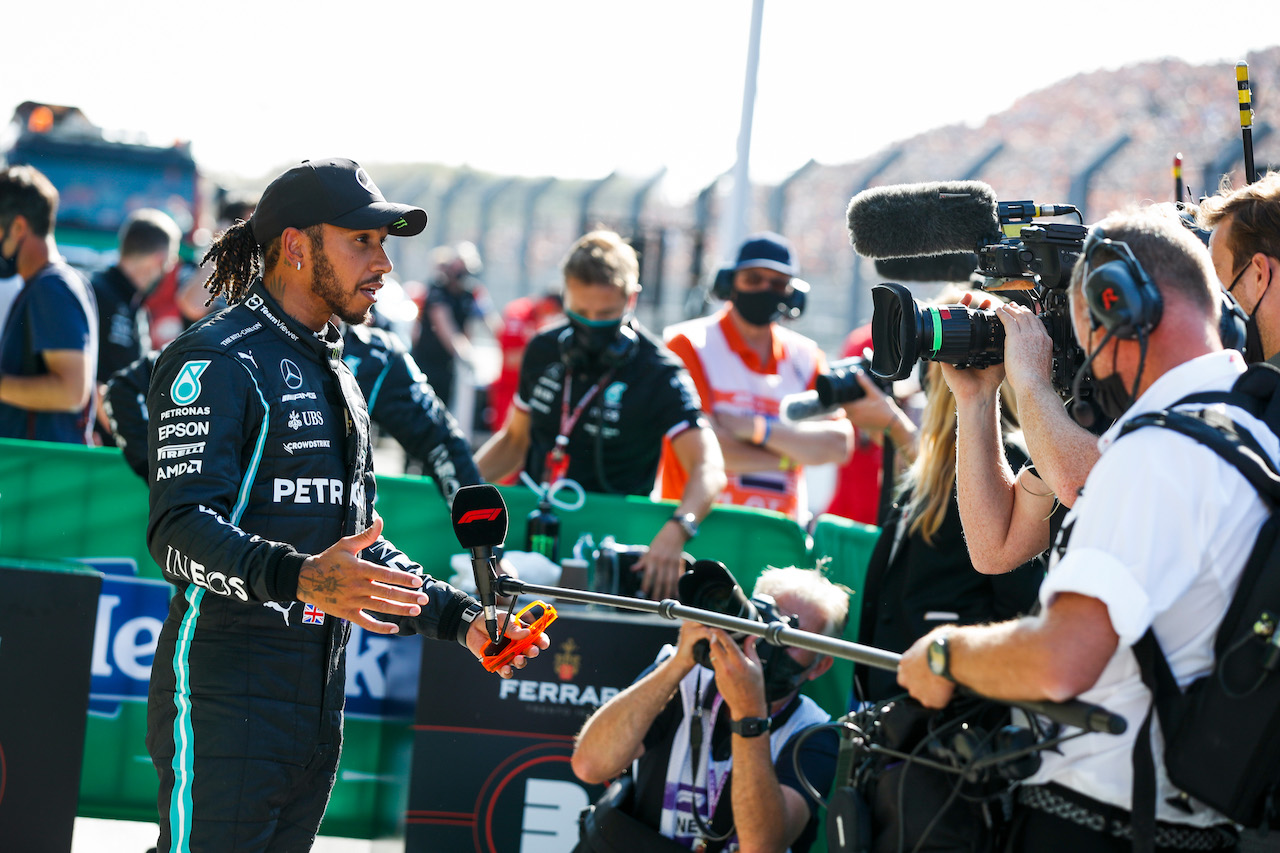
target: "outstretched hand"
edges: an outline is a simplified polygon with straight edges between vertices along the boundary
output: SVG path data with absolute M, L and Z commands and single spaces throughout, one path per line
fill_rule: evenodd
M 383 566 L 360 558 L 359 553 L 377 542 L 383 528 L 383 520 L 375 514 L 372 524 L 363 532 L 344 537 L 321 553 L 307 558 L 300 572 L 297 589 L 298 600 L 315 605 L 327 614 L 348 620 L 367 630 L 381 634 L 398 633 L 398 625 L 373 618 L 367 611 L 410 617 L 417 616 L 429 598 L 419 590 L 424 581 L 420 575 Z

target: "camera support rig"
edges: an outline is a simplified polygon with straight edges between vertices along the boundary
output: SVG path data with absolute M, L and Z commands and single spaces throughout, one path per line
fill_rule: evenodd
M 766 623 L 731 616 L 681 604 L 673 599 L 654 601 L 528 583 L 502 574 L 496 579 L 495 587 L 499 595 L 514 597 L 526 593 L 544 595 L 584 604 L 598 604 L 654 614 L 670 620 L 687 620 L 733 632 L 756 636 L 775 646 L 790 646 L 855 662 L 885 670 L 896 671 L 901 655 L 880 649 L 789 627 L 783 622 Z M 1074 700 L 1058 703 L 1051 702 L 999 700 L 981 697 L 1045 717 L 1055 722 L 1090 732 L 1120 734 L 1128 728 L 1126 720 L 1102 707 Z M 963 692 L 979 695 L 960 686 Z

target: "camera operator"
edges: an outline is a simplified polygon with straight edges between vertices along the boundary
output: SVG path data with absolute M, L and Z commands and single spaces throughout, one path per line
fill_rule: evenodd
M 957 488 L 959 512 L 974 568 L 985 574 L 997 574 L 1013 570 L 1050 547 L 1052 519 L 1060 504 L 1070 507 L 1099 455 L 1096 436 L 1074 422 L 1053 386 L 1050 376 L 1054 345 L 1042 322 L 1029 308 L 1007 302 L 994 309 L 1005 330 L 1004 363 L 981 369 L 960 369 L 943 362 L 942 375 L 955 396 L 957 408 Z M 1014 472 L 1003 451 L 998 390 L 1005 379 L 1016 395 L 1023 434 L 1033 464 Z M 961 301 L 966 305 L 972 301 L 968 293 Z
M 1153 209 L 1112 214 L 1094 228 L 1071 278 L 1071 322 L 1099 386 L 1116 388 L 1115 395 L 1104 393 L 1119 420 L 1098 440 L 1102 452 L 1068 518 L 1040 596 L 1039 614 L 990 626 L 940 627 L 915 643 L 901 658 L 898 681 L 927 708 L 947 705 L 957 682 L 993 698 L 1062 701 L 1075 696 L 1124 716 L 1130 724 L 1125 734 L 1071 738 L 1043 756 L 1040 770 L 1018 789 L 1011 849 L 1045 851 L 1126 851 L 1131 849 L 1129 810 L 1132 804 L 1134 743 L 1151 702 L 1130 647 L 1151 627 L 1180 687 L 1211 670 L 1213 640 L 1268 508 L 1238 471 L 1207 446 L 1171 430 L 1141 429 L 1119 441 L 1125 421 L 1141 413 L 1167 408 L 1189 393 L 1228 390 L 1245 367 L 1239 352 L 1222 349 L 1218 329 L 1218 285 L 1207 251 L 1174 215 Z M 1156 738 L 1156 849 L 1235 849 L 1235 831 L 1223 816 L 1196 801 L 1177 798 L 1164 771 L 1163 738 Z M 1223 412 L 1250 433 L 1272 460 L 1280 456 L 1280 441 L 1264 424 L 1235 407 Z
M 860 642 L 899 653 L 941 622 L 970 624 L 1010 618 L 1030 611 L 1043 573 L 1043 562 L 1035 560 L 1010 573 L 990 577 L 973 571 L 975 555 L 966 551 L 956 497 L 956 401 L 940 373 L 950 365 L 933 362 L 923 363 L 922 386 L 927 398 L 918 435 L 919 453 L 901 481 L 899 490 L 882 527 L 868 564 L 861 605 Z M 997 388 L 998 399 L 1002 402 L 999 459 L 1006 465 L 1021 466 L 1028 458 L 1019 431 L 1020 400 Z M 862 700 L 882 700 L 900 692 L 891 673 L 860 666 L 856 672 Z M 850 409 L 885 395 L 871 381 L 866 397 L 846 407 Z M 935 300 L 940 304 L 954 303 L 961 294 L 951 287 Z
M 832 658 L 801 649 L 759 646 L 754 636 L 740 646 L 724 631 L 684 621 L 677 648 L 663 647 L 655 664 L 632 685 L 599 708 L 579 733 L 572 759 L 574 773 L 588 783 L 602 784 L 627 770 L 635 791 L 627 811 L 636 822 L 622 849 L 737 849 L 759 851 L 807 851 L 817 834 L 817 804 L 804 792 L 792 766 L 797 736 L 806 729 L 827 722 L 830 718 L 813 700 L 799 694 L 800 686 L 828 671 Z M 791 567 L 766 569 L 755 585 L 755 596 L 771 595 L 780 614 L 795 614 L 800 629 L 839 638 L 847 621 L 849 593 L 814 570 Z M 836 741 L 829 731 L 809 737 L 798 755 L 806 779 L 819 791 L 828 791 L 835 773 Z M 709 643 L 709 668 L 697 662 L 698 641 Z M 593 851 L 589 828 L 578 851 Z M 768 648 L 769 662 L 762 667 L 760 650 Z M 673 842 L 653 844 L 654 833 Z
M 1249 317 L 1246 327 L 1245 360 L 1250 363 L 1265 360 L 1280 367 L 1280 297 L 1267 299 L 1271 285 L 1280 280 L 1280 173 L 1272 172 L 1254 183 L 1208 199 L 1201 203 L 1197 218 L 1200 226 L 1212 230 L 1209 247 L 1214 267 L 1220 281 Z

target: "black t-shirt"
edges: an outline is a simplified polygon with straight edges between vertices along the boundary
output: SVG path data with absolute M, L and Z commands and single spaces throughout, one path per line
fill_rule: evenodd
M 833 782 L 837 765 L 838 741 L 834 730 L 828 729 L 803 738 L 806 729 L 794 735 L 782 746 L 774 765 L 779 784 L 801 793 L 809 807 L 810 817 L 802 833 L 789 849 L 794 853 L 806 853 L 817 837 L 819 805 L 807 792 L 796 773 L 797 749 L 799 744 L 798 762 L 806 780 L 825 795 Z M 682 702 L 678 691 L 651 724 L 643 742 L 646 751 L 639 761 L 639 771 L 636 777 L 635 817 L 654 829 L 660 826 L 668 763 L 675 735 L 683 716 Z M 722 703 L 712 731 L 712 755 L 721 761 L 731 755 L 732 734 L 729 728 L 730 716 L 728 706 Z M 731 825 L 732 811 L 730 802 L 723 798 L 731 793 L 726 789 L 717 808 L 715 830 Z M 798 695 L 783 711 L 773 717 L 775 728 L 781 727 L 801 703 Z M 715 689 L 712 681 L 706 688 L 709 700 L 714 698 Z M 729 809 L 724 818 L 719 815 L 720 809 Z M 652 670 L 651 666 L 640 677 Z
M 141 307 L 145 294 L 134 287 L 116 265 L 92 274 L 91 281 L 97 303 L 99 323 L 99 343 L 97 377 L 98 383 L 104 383 L 116 372 L 134 363 L 148 349 L 149 335 L 147 317 Z
M 430 376 L 432 372 L 426 368 L 452 363 L 453 357 L 441 342 L 432 327 L 430 315 L 433 307 L 443 305 L 448 310 L 457 329 L 465 332 L 471 320 L 483 316 L 483 301 L 487 298 L 479 287 L 455 291 L 440 282 L 430 284 L 420 324 L 419 335 L 412 349 L 413 358 Z
M 868 564 L 859 629 L 859 641 L 888 651 L 901 652 L 941 623 L 972 624 L 1009 619 L 1031 611 L 1044 575 L 1044 561 L 1040 556 L 1004 575 L 984 575 L 973 569 L 963 532 L 954 486 L 945 517 L 931 544 L 918 534 L 903 534 L 894 553 L 893 545 L 910 493 L 901 495 L 885 523 Z M 902 693 L 894 672 L 858 666 L 859 683 L 867 700 L 882 700 Z M 1006 455 L 1015 472 L 1027 461 L 1024 451 L 1015 444 L 1005 444 Z
M 638 340 L 632 355 L 611 372 L 599 365 L 574 369 L 569 377 L 569 417 L 593 388 L 595 392 L 568 434 L 570 463 L 567 476 L 589 492 L 649 495 L 654 483 L 664 435 L 675 436 L 686 428 L 706 425 L 695 386 L 680 360 L 634 319 L 629 323 Z M 522 364 L 516 405 L 529 412 L 531 440 L 525 467 L 530 476 L 541 483 L 546 454 L 554 447 L 564 412 L 564 390 L 567 371 L 558 339 L 563 325 L 536 335 L 529 343 Z

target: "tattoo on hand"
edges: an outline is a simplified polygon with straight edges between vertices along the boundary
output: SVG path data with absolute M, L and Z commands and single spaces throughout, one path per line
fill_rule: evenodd
M 341 581 L 340 575 L 341 571 L 339 564 L 334 563 L 327 569 L 317 566 L 303 572 L 299 581 L 305 584 L 311 592 L 317 595 L 324 593 L 334 593 L 339 589 Z

